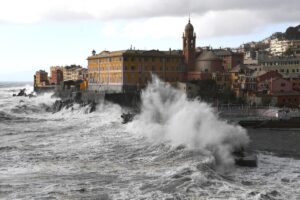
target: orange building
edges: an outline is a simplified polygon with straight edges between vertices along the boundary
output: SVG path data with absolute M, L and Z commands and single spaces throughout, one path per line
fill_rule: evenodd
M 98 91 L 112 91 L 117 92 L 136 91 L 146 87 L 147 82 L 151 80 L 151 74 L 156 74 L 161 79 L 167 82 L 174 83 L 178 81 L 183 81 L 184 79 L 185 66 L 181 51 L 162 51 L 154 50 L 146 51 L 129 49 L 131 50 L 117 51 L 110 52 L 105 50 L 97 55 L 94 51 L 92 56 L 88 57 L 88 62 L 89 90 Z
M 40 70 L 36 72 L 34 78 L 34 87 L 42 87 L 48 85 L 49 85 L 48 73 L 47 72 L 43 70 Z

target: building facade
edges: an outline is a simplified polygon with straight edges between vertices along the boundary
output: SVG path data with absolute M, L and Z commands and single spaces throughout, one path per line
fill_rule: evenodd
M 277 78 L 275 79 L 271 79 L 270 81 L 270 85 L 269 92 L 270 94 L 281 93 L 288 93 L 293 91 L 292 83 L 289 81 L 285 79 L 281 78 Z
M 63 67 L 57 66 L 53 66 L 51 67 L 50 68 L 50 73 L 51 75 L 50 80 L 50 84 L 53 85 L 59 85 L 63 80 Z
M 36 72 L 34 76 L 34 87 L 42 87 L 48 85 L 49 85 L 48 73 L 47 72 L 43 70 L 40 70 Z
M 237 66 L 241 64 L 243 64 L 244 58 L 244 53 L 234 52 L 233 52 L 229 49 L 214 49 L 214 54 L 221 59 L 222 59 L 223 63 L 222 65 L 223 65 L 224 70 L 228 71 Z
M 299 74 L 300 72 L 300 57 L 269 57 L 269 58 L 262 60 L 261 61 L 261 69 L 267 71 L 276 71 L 286 75 Z
M 71 66 L 67 66 L 63 67 L 63 79 L 64 81 L 73 80 L 78 80 L 78 71 L 75 70 L 82 68 L 81 66 L 77 65 L 69 65 Z
M 183 81 L 185 77 L 185 68 L 183 56 L 181 51 L 162 51 L 154 50 L 146 51 L 129 49 L 131 50 L 117 51 L 104 51 L 98 54 L 94 54 L 88 58 L 89 85 L 89 89 L 95 91 L 127 92 L 133 91 L 137 91 L 145 87 L 153 74 L 157 75 L 161 79 L 172 84 L 178 81 Z
M 280 56 L 284 55 L 287 51 L 289 49 L 291 50 L 291 54 L 298 56 L 300 55 L 300 40 L 290 40 L 279 38 L 275 38 L 270 41 L 270 53 L 275 56 Z

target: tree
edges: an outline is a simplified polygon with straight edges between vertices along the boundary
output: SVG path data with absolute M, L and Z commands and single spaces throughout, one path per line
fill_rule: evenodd
M 284 55 L 289 56 L 291 56 L 295 53 L 294 52 L 291 47 L 288 47 L 284 53 Z

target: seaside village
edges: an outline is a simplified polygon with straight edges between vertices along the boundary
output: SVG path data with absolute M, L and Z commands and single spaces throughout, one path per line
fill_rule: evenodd
M 300 103 L 300 27 L 289 27 L 284 33 L 275 33 L 262 41 L 246 43 L 237 48 L 226 48 L 196 47 L 196 34 L 193 26 L 189 19 L 182 36 L 182 50 L 176 50 L 170 49 L 166 51 L 156 50 L 141 50 L 131 47 L 126 50 L 97 52 L 93 50 L 91 55 L 87 57 L 88 64 L 86 69 L 79 65 L 61 66 L 50 66 L 50 75 L 44 70 L 37 71 L 34 76 L 34 86 L 36 91 L 43 90 L 68 87 L 77 90 L 99 93 L 138 93 L 146 86 L 154 74 L 162 80 L 183 91 L 191 98 L 199 96 L 212 103 L 235 103 L 251 105 L 266 105 L 292 107 L 299 107 Z

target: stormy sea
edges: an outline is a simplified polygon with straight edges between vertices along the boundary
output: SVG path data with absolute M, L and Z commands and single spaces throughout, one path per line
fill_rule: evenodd
M 31 83 L 0 83 L 0 199 L 169 199 L 296 199 L 300 200 L 300 130 L 271 130 L 265 129 L 247 130 L 239 126 L 230 124 L 225 119 L 221 119 L 211 106 L 198 100 L 188 101 L 185 95 L 159 80 L 154 80 L 142 93 L 141 111 L 130 123 L 122 124 L 121 114 L 128 111 L 116 104 L 108 102 L 98 105 L 95 112 L 89 113 L 87 107 L 75 106 L 53 113 L 47 110 L 56 100 L 50 92 L 32 98 L 26 97 L 12 97 L 24 87 L 28 93 L 33 90 Z M 253 168 L 235 166 L 231 151 L 247 144 L 249 151 L 257 153 L 259 167 Z

